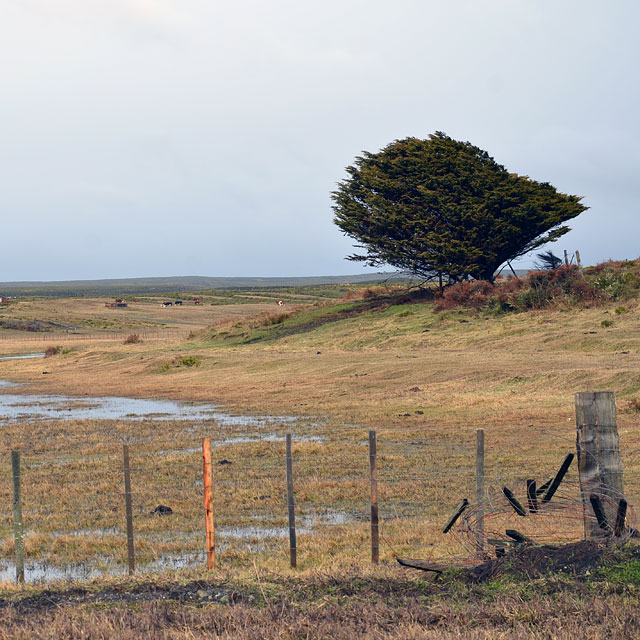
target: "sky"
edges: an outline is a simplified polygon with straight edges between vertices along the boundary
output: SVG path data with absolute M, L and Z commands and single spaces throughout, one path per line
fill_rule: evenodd
M 437 130 L 480 147 L 511 171 L 553 184 L 560 192 L 581 195 L 590 209 L 569 223 L 573 230 L 550 248 L 557 253 L 579 250 L 584 264 L 638 257 L 640 182 L 640 89 L 635 68 L 640 57 L 640 4 L 627 0 L 393 0 L 116 0 L 0 0 L 0 200 L 3 242 L 0 252 L 0 281 L 84 279 L 184 275 L 229 276 L 304 276 L 360 273 L 372 270 L 345 260 L 355 244 L 333 224 L 330 194 L 356 156 L 409 136 L 424 138 Z

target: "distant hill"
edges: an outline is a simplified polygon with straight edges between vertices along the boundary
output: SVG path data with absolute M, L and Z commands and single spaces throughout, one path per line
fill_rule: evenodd
M 411 281 L 410 277 L 400 272 L 380 272 L 382 273 L 332 276 L 286 277 L 223 277 L 189 276 L 133 278 L 89 280 L 10 282 L 0 283 L 0 295 L 15 296 L 74 296 L 157 293 L 219 289 L 246 289 L 324 285 L 354 283 L 366 283 Z

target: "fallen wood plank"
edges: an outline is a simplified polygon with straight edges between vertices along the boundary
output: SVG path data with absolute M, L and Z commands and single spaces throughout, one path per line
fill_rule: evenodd
M 442 573 L 447 567 L 444 565 L 426 561 L 427 560 L 413 559 L 408 559 L 396 558 L 397 562 L 402 566 L 430 572 L 438 573 Z

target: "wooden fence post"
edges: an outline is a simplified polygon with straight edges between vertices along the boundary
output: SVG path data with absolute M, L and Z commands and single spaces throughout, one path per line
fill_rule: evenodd
M 569 266 L 569 261 L 568 252 L 565 248 L 564 253 L 564 260 L 565 266 Z
M 582 272 L 583 270 L 580 254 L 578 249 L 575 252 L 576 262 L 579 270 Z
M 369 451 L 370 473 L 371 516 L 371 560 L 373 564 L 379 564 L 379 510 L 378 512 L 377 459 L 376 430 L 369 430 Z
M 129 575 L 133 575 L 135 571 L 135 553 L 134 548 L 133 525 L 131 486 L 130 472 L 129 451 L 128 445 L 123 444 L 123 465 L 125 493 L 126 525 L 127 541 L 128 565 Z
M 485 487 L 485 460 L 484 429 L 476 429 L 476 464 L 475 468 L 476 490 L 476 504 L 481 505 L 484 499 Z M 479 538 L 478 543 L 481 548 L 484 546 L 482 535 L 484 531 L 484 515 L 482 507 L 478 507 L 477 516 L 477 529 L 479 533 Z
M 601 537 L 603 531 L 594 519 L 590 499 L 592 493 L 598 493 L 614 497 L 616 505 L 623 492 L 623 473 L 619 445 L 616 416 L 615 393 L 608 391 L 601 392 L 583 392 L 575 394 L 578 467 L 584 514 L 585 538 Z M 616 521 L 616 509 L 605 508 L 605 514 L 608 521 L 612 523 Z
M 288 518 L 289 528 L 290 563 L 290 567 L 295 569 L 297 566 L 296 530 L 295 525 L 294 493 L 293 488 L 292 459 L 292 437 L 289 432 L 286 436 L 286 467 L 287 489 Z
M 16 568 L 16 581 L 21 584 L 25 583 L 24 566 L 24 537 L 22 513 L 21 486 L 20 451 L 11 451 L 13 487 L 13 503 L 14 525 L 14 537 Z
M 213 500 L 212 488 L 213 482 L 213 472 L 211 460 L 211 450 L 209 438 L 205 438 L 202 443 L 203 459 L 203 474 L 204 496 L 205 518 L 206 540 L 207 562 L 207 568 L 211 569 L 215 568 L 215 546 L 214 523 Z

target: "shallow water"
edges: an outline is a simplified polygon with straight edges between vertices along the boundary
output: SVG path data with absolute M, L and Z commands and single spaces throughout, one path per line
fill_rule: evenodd
M 13 360 L 27 359 L 36 358 L 40 358 L 45 356 L 45 352 L 34 353 L 21 355 L 11 356 L 0 356 L 0 361 Z
M 102 556 L 98 560 L 102 567 L 89 563 L 81 563 L 61 567 L 50 563 L 32 560 L 25 562 L 25 581 L 31 583 L 36 582 L 47 583 L 59 580 L 83 581 L 105 575 L 123 575 L 127 570 L 112 559 Z M 245 545 L 254 552 L 266 549 L 265 543 L 270 540 L 285 539 L 289 536 L 288 526 L 253 526 L 223 527 L 216 530 L 216 551 L 221 554 L 232 545 L 236 548 L 238 543 Z M 163 555 L 150 562 L 136 564 L 137 573 L 155 573 L 167 570 L 193 568 L 206 565 L 206 554 L 203 550 L 179 554 Z M 329 511 L 316 515 L 303 515 L 297 519 L 296 531 L 298 535 L 312 534 L 316 526 L 333 526 L 346 524 L 358 518 L 353 514 L 341 511 Z M 0 561 L 0 581 L 15 581 L 16 577 L 15 563 L 8 561 Z M 103 529 L 79 530 L 74 532 L 75 535 L 86 535 L 105 534 L 126 536 L 117 528 Z
M 257 416 L 233 415 L 220 410 L 216 405 L 188 403 L 170 400 L 146 399 L 119 397 L 73 397 L 61 395 L 36 395 L 9 393 L 0 395 L 0 420 L 9 421 L 36 419 L 51 419 L 62 420 L 87 419 L 142 420 L 146 419 L 161 420 L 213 420 L 223 426 L 257 426 L 281 423 L 295 423 L 299 418 L 288 416 Z M 21 386 L 5 380 L 0 380 L 0 388 L 13 388 Z

